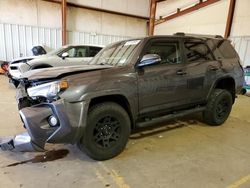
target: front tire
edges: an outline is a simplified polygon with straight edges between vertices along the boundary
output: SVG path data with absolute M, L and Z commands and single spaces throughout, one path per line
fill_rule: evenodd
M 231 111 L 232 105 L 233 103 L 232 96 L 227 90 L 219 89 L 215 89 L 211 95 L 207 104 L 206 110 L 203 113 L 203 118 L 204 122 L 208 124 L 213 126 L 217 126 L 223 124 L 227 119 Z
M 87 155 L 96 160 L 105 160 L 110 159 L 120 154 L 124 149 L 127 143 L 130 133 L 130 119 L 127 112 L 119 105 L 115 103 L 111 102 L 106 102 L 95 105 L 90 108 L 88 115 L 87 121 L 87 125 L 84 132 L 83 138 L 79 141 L 78 146 L 80 149 L 86 151 Z

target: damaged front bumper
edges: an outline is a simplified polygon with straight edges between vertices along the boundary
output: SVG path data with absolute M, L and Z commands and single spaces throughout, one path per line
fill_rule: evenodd
M 45 151 L 43 150 L 45 149 L 41 148 L 34 143 L 32 141 L 30 135 L 26 132 L 21 134 L 20 134 L 13 137 L 8 137 L 0 140 L 0 145 L 2 150 L 5 151 L 9 150 L 14 151 Z
M 42 148 L 44 148 L 46 142 L 51 143 L 59 142 L 61 140 L 72 132 L 70 124 L 66 114 L 64 108 L 63 100 L 61 100 L 51 103 L 47 103 L 36 105 L 31 107 L 23 108 L 20 112 L 21 117 L 30 136 L 33 143 Z M 49 120 L 50 117 L 54 117 L 58 121 L 57 125 L 53 126 L 50 125 Z
M 49 103 L 43 103 L 21 109 L 19 112 L 27 132 L 16 136 L 9 140 L 1 141 L 0 145 L 2 150 L 27 151 L 44 151 L 45 143 L 74 143 L 80 138 L 81 134 L 81 128 L 83 124 L 82 120 L 83 120 L 82 114 L 85 104 L 84 102 L 70 103 L 66 102 L 62 99 Z M 53 116 L 53 122 L 51 120 Z

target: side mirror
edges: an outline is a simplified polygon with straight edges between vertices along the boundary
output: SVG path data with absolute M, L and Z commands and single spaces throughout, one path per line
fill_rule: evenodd
M 161 62 L 161 57 L 159 55 L 155 54 L 147 54 L 145 55 L 144 55 L 138 65 L 138 67 L 142 67 L 150 65 L 157 64 Z
M 68 52 L 64 52 L 61 56 L 62 59 L 65 59 L 66 57 L 70 57 L 69 56 Z

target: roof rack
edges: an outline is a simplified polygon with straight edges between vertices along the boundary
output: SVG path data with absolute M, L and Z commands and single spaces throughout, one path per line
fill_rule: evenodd
M 183 32 L 178 32 L 173 34 L 174 35 L 181 36 L 185 36 L 185 33 Z
M 174 33 L 173 35 L 178 36 L 182 36 L 197 37 L 212 38 L 218 38 L 222 39 L 224 38 L 220 35 L 209 35 L 195 34 L 180 32 L 176 32 L 178 33 Z

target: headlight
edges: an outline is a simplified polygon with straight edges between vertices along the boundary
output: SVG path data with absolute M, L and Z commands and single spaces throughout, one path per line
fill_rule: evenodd
M 31 97 L 35 97 L 42 96 L 48 98 L 52 98 L 56 96 L 59 92 L 64 90 L 68 88 L 68 82 L 65 80 L 61 80 L 63 81 L 57 81 L 44 84 L 38 85 L 40 86 L 35 86 L 27 89 L 28 95 Z

